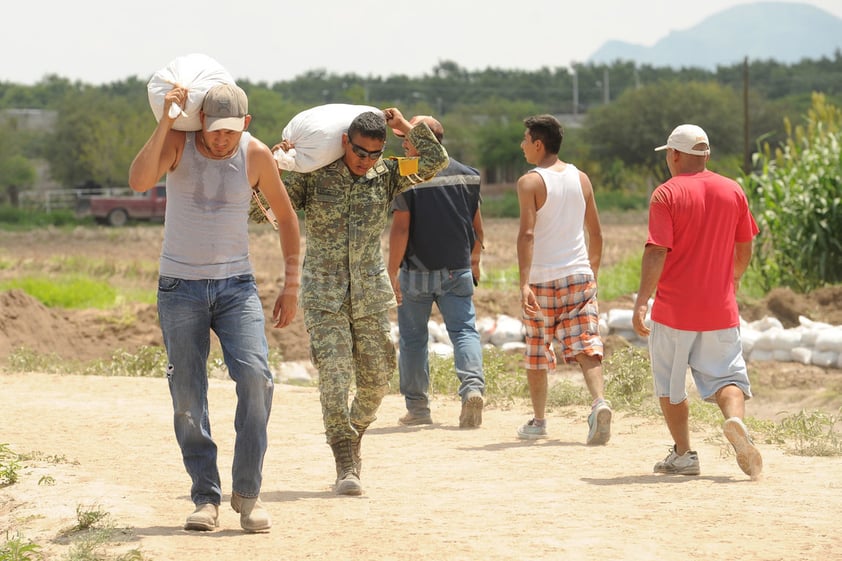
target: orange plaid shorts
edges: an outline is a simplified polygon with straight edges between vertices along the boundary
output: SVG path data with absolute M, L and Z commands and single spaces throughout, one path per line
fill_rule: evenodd
M 556 365 L 556 357 L 553 345 L 554 340 L 558 341 L 562 350 L 562 357 L 566 363 L 576 363 L 575 356 L 582 353 L 587 355 L 601 358 L 603 354 L 603 343 L 599 333 L 599 317 L 597 297 L 597 286 L 593 275 L 578 274 L 549 282 L 530 285 L 540 307 L 540 313 L 536 317 L 522 316 L 526 334 L 525 364 L 527 369 L 536 370 L 553 370 Z

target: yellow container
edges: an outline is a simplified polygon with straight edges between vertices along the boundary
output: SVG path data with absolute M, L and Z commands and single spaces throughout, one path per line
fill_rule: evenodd
M 419 173 L 418 172 L 418 157 L 395 157 L 398 161 L 399 167 L 399 172 L 401 176 L 407 176 Z

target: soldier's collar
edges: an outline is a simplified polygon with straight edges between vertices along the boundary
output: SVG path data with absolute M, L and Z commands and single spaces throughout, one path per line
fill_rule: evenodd
M 384 174 L 389 170 L 385 164 L 384 159 L 380 158 L 373 167 L 368 170 L 365 175 L 366 179 L 373 179 Z

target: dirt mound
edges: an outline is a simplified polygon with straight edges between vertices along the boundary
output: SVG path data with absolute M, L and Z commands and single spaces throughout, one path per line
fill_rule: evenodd
M 53 354 L 66 359 L 83 361 L 109 357 L 119 349 L 133 351 L 142 346 L 161 344 L 157 320 L 157 313 L 154 306 L 137 304 L 110 311 L 90 310 L 65 310 L 48 308 L 36 299 L 21 290 L 11 290 L 0 294 L 0 356 L 8 356 L 12 351 L 22 348 L 42 354 Z
M 811 320 L 836 325 L 842 324 L 842 286 L 835 286 L 821 288 L 806 294 L 797 293 L 788 288 L 776 288 L 769 292 L 763 300 L 757 303 L 742 303 L 740 307 L 742 317 L 747 321 L 753 321 L 768 316 L 778 318 L 786 328 L 796 327 L 800 324 L 799 317 L 803 316 Z

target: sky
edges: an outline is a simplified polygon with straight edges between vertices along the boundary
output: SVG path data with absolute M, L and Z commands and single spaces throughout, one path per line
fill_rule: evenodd
M 740 4 L 751 4 L 754 0 L 709 0 L 691 3 L 672 0 L 594 0 L 574 3 L 561 0 L 425 0 L 420 2 L 355 0 L 309 0 L 293 2 L 281 0 L 206 0 L 202 2 L 85 0 L 71 2 L 11 0 L 0 6 L 0 81 L 31 85 L 51 74 L 96 86 L 135 77 L 145 81 L 175 58 L 191 53 L 204 53 L 219 62 L 234 78 L 270 84 L 290 80 L 309 71 L 324 70 L 331 73 L 381 77 L 402 74 L 412 77 L 428 76 L 441 61 L 452 61 L 471 72 L 488 68 L 529 70 L 563 67 L 586 60 L 605 42 L 612 39 L 650 47 L 671 32 L 691 28 L 711 15 Z M 842 0 L 813 0 L 805 2 L 842 18 Z

